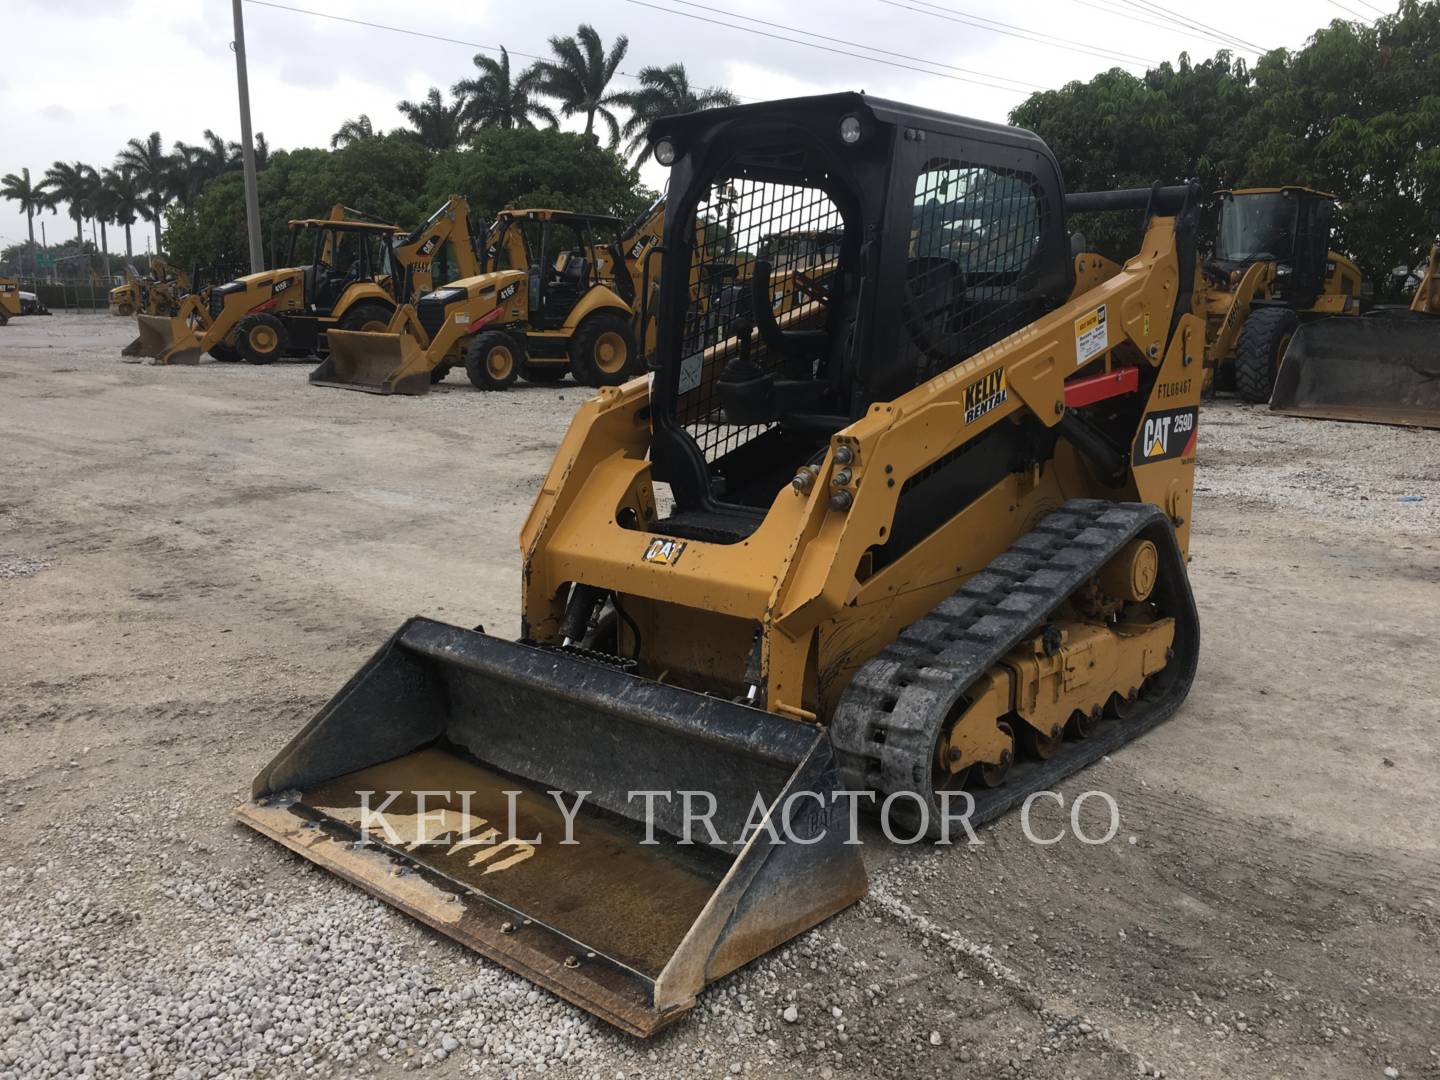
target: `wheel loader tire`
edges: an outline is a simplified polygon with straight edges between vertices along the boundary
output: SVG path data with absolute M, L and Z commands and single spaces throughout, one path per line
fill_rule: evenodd
M 487 331 L 477 335 L 468 343 L 465 353 L 465 370 L 472 384 L 478 389 L 486 391 L 496 391 L 508 389 L 516 380 L 523 360 L 523 351 L 513 336 L 503 331 Z
M 567 368 L 559 364 L 552 364 L 528 362 L 521 367 L 522 378 L 531 383 L 552 385 L 561 382 L 567 373 Z
M 640 372 L 640 362 L 628 319 L 620 315 L 598 314 L 587 319 L 574 334 L 570 347 L 571 371 L 577 382 L 590 387 L 618 386 Z
M 1252 403 L 1267 403 L 1270 399 L 1279 365 L 1298 324 L 1296 312 L 1281 308 L 1261 308 L 1248 313 L 1237 340 L 1234 364 L 1234 379 L 1236 391 L 1241 400 Z
M 286 328 L 279 318 L 266 313 L 247 315 L 238 324 L 236 334 L 236 348 L 241 358 L 252 364 L 261 365 L 269 364 L 284 355 L 287 342 Z
M 433 385 L 442 382 L 448 375 L 453 365 L 447 364 L 441 364 L 431 370 L 429 377 L 430 383 Z
M 222 343 L 215 346 L 209 351 L 209 355 L 218 362 L 224 362 L 231 363 L 240 361 L 242 357 L 236 348 Z
M 388 328 L 393 311 L 384 305 L 376 303 L 361 303 L 352 308 L 339 320 L 338 326 L 341 330 L 382 333 Z

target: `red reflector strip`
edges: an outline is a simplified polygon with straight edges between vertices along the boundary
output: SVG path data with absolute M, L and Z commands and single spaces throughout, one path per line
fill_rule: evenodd
M 1138 387 L 1139 368 L 1135 367 L 1125 367 L 1114 371 L 1071 381 L 1065 384 L 1065 403 L 1068 408 L 1080 408 L 1113 397 L 1136 391 Z
M 502 313 L 504 309 L 499 307 L 493 309 L 485 315 L 473 321 L 467 334 L 472 334 L 477 332 L 491 322 L 497 319 Z

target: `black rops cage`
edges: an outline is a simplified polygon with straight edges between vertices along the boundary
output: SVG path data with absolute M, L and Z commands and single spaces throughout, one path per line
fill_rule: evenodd
M 722 109 L 662 119 L 649 132 L 660 161 L 672 160 L 654 364 L 652 456 L 656 478 L 670 483 L 677 508 L 660 530 L 719 542 L 737 541 L 752 531 L 782 485 L 875 401 L 890 400 L 1008 335 L 1064 301 L 1073 283 L 1058 166 L 1042 141 L 1028 132 L 851 94 L 839 94 Z

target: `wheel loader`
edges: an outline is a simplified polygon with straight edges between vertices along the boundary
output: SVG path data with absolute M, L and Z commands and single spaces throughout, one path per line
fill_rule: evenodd
M 663 216 L 662 200 L 625 229 L 617 218 L 548 209 L 510 209 L 500 212 L 485 238 L 485 272 L 467 274 L 399 309 L 383 331 L 330 333 L 328 356 L 311 375 L 311 383 L 381 393 L 421 394 L 446 376 L 453 366 L 463 366 L 473 385 L 482 390 L 505 390 L 521 376 L 532 382 L 554 383 L 570 371 L 578 382 L 588 386 L 616 385 L 641 371 L 641 347 L 646 339 L 639 293 L 655 271 L 654 261 L 646 258 L 658 243 Z
M 1300 327 L 1289 343 L 1269 402 L 1272 411 L 1294 416 L 1440 429 L 1440 244 L 1433 245 L 1410 306 L 1404 309 L 1378 308 L 1360 319 L 1325 319 Z
M 1222 190 L 1215 195 L 1220 204 L 1219 230 L 1211 260 L 1205 264 L 1207 333 L 1206 390 L 1233 390 L 1242 401 L 1268 403 L 1281 360 L 1299 324 L 1328 316 L 1354 317 L 1361 314 L 1362 277 L 1354 262 L 1329 247 L 1336 196 L 1300 186 Z
M 345 207 L 335 206 L 328 218 L 291 221 L 288 267 L 244 276 L 212 289 L 205 304 L 196 296 L 188 297 L 173 318 L 139 315 L 141 346 L 136 354 L 158 364 L 196 364 L 204 352 L 219 360 L 241 360 L 265 365 L 283 357 L 306 357 L 326 353 L 328 330 L 383 330 L 397 309 L 397 299 L 428 292 L 433 282 L 433 263 L 442 251 L 461 273 L 477 268 L 466 222 L 469 207 L 461 197 L 451 196 L 422 226 L 407 234 L 397 226 L 349 217 Z
M 649 131 L 656 160 L 670 164 L 652 375 L 602 390 L 576 412 L 521 532 L 523 612 L 517 640 L 413 617 L 257 775 L 240 821 L 629 1033 L 646 1036 L 681 1017 L 708 984 L 857 901 L 867 889 L 859 814 L 874 811 L 895 840 L 949 839 L 1012 808 L 1169 717 L 1185 699 L 1197 665 L 1199 625 L 1186 570 L 1205 331 L 1196 249 L 1198 185 L 1065 195 L 1055 157 L 1033 133 L 844 92 L 661 118 Z M 829 286 L 783 308 L 774 288 L 794 266 L 760 257 L 765 235 L 810 231 L 836 234 Z M 1123 267 L 1092 254 L 1071 258 L 1066 212 L 1148 211 L 1144 245 Z M 722 252 L 753 256 L 743 302 L 716 314 L 725 338 L 694 316 L 692 275 Z

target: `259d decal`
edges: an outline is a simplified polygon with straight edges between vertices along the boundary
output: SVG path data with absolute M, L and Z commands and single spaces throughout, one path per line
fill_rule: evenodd
M 1196 445 L 1198 407 L 1189 407 L 1146 413 L 1133 449 L 1133 463 L 1138 466 L 1159 462 L 1193 454 Z

